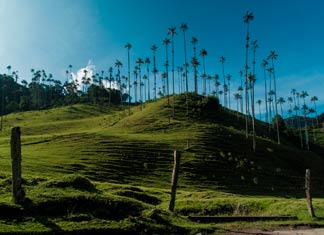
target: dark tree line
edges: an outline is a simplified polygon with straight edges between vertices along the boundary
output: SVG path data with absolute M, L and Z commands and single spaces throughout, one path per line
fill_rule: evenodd
M 64 105 L 68 105 L 80 103 L 87 103 L 104 105 L 119 104 L 128 98 L 127 94 L 121 94 L 120 90 L 105 88 L 99 84 L 93 83 L 88 86 L 86 90 L 82 91 L 79 90 L 75 81 L 65 82 L 63 85 L 60 80 L 54 80 L 51 74 L 47 75 L 45 71 L 32 71 L 32 80 L 28 84 L 26 80 L 22 80 L 20 85 L 14 74 L 10 75 L 4 74 L 0 75 L 0 94 L 1 100 L 0 104 L 1 116 L 10 113 L 20 111 L 24 111 L 45 109 Z

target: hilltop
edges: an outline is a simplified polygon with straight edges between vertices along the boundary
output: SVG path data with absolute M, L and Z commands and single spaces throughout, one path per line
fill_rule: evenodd
M 167 98 L 131 107 L 129 113 L 127 105 L 123 110 L 118 106 L 73 105 L 48 110 L 14 113 L 6 116 L 0 142 L 1 157 L 0 166 L 4 197 L 1 201 L 6 205 L 10 200 L 10 193 L 8 181 L 10 177 L 10 157 L 9 146 L 10 129 L 14 126 L 20 126 L 22 131 L 23 176 L 26 180 L 27 194 L 35 206 L 41 208 L 48 203 L 63 203 L 49 208 L 52 222 L 62 218 L 60 225 L 63 230 L 67 229 L 66 218 L 72 213 L 78 220 L 96 224 L 98 219 L 111 220 L 105 211 L 102 216 L 89 212 L 89 208 L 80 206 L 77 201 L 92 205 L 105 205 L 114 202 L 117 208 L 122 204 L 121 208 L 134 207 L 134 218 L 147 213 L 154 217 L 156 213 L 173 225 L 168 227 L 182 233 L 192 225 L 178 226 L 183 218 L 174 218 L 166 212 L 173 160 L 173 151 L 178 149 L 182 153 L 179 184 L 179 200 L 176 205 L 178 215 L 232 213 L 237 209 L 235 195 L 277 197 L 299 197 L 303 195 L 304 174 L 306 168 L 310 168 L 315 179 L 314 187 L 323 183 L 324 166 L 323 149 L 318 146 L 311 146 L 314 151 L 303 151 L 299 149 L 295 139 L 287 134 L 282 133 L 282 145 L 278 145 L 274 140 L 275 133 L 268 133 L 265 123 L 257 122 L 257 147 L 254 153 L 252 149 L 252 139 L 245 136 L 245 119 L 243 115 L 223 108 L 219 105 L 217 99 L 189 94 L 189 104 L 187 108 L 185 95 L 175 95 L 175 104 L 173 116 L 173 97 L 170 97 L 170 106 Z M 268 201 L 253 202 L 240 199 L 246 207 L 247 213 L 268 214 L 268 209 L 277 203 Z M 131 213 L 125 209 L 120 219 L 134 230 L 140 221 L 124 221 Z M 75 212 L 55 211 L 60 207 L 70 203 L 76 204 Z M 287 213 L 273 208 L 270 213 Z M 119 220 L 113 225 L 108 228 L 122 226 Z M 221 197 L 221 201 L 211 201 L 213 197 Z M 74 228 L 80 226 L 79 221 L 74 221 Z M 24 206 L 22 215 L 30 210 Z M 192 203 L 198 199 L 202 201 L 196 205 Z M 318 187 L 316 195 L 323 193 Z M 40 215 L 29 215 L 44 217 L 47 213 Z M 299 213 L 307 213 L 305 208 Z M 130 231 L 129 227 L 122 231 Z

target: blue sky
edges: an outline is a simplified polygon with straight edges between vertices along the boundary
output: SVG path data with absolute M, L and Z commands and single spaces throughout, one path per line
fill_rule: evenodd
M 139 57 L 144 58 L 151 55 L 150 47 L 154 43 L 158 46 L 157 57 L 157 69 L 162 72 L 165 59 L 165 50 L 161 42 L 167 35 L 168 26 L 177 26 L 178 34 L 175 39 L 175 65 L 183 65 L 183 39 L 179 27 L 182 22 L 187 23 L 189 28 L 187 32 L 188 40 L 193 36 L 198 38 L 198 50 L 205 48 L 208 52 L 206 59 L 206 69 L 208 74 L 221 74 L 220 56 L 226 56 L 225 73 L 232 75 L 232 86 L 235 91 L 240 80 L 239 71 L 244 67 L 245 49 L 245 33 L 246 27 L 242 19 L 247 10 L 252 11 L 255 19 L 251 22 L 251 39 L 258 39 L 256 97 L 263 98 L 263 74 L 260 62 L 269 54 L 270 50 L 275 50 L 279 55 L 276 65 L 276 74 L 278 86 L 278 95 L 287 98 L 291 89 L 304 90 L 312 96 L 316 95 L 319 99 L 318 105 L 321 113 L 324 111 L 324 61 L 323 57 L 324 53 L 324 1 L 318 0 L 203 0 L 197 1 L 187 0 L 30 0 L 0 0 L 0 66 L 0 72 L 5 73 L 7 64 L 19 71 L 20 78 L 30 81 L 30 68 L 43 69 L 53 74 L 55 79 L 65 80 L 64 72 L 70 63 L 75 73 L 86 66 L 90 59 L 99 72 L 113 66 L 116 59 L 120 59 L 124 65 L 122 73 L 127 74 L 127 52 L 124 47 L 127 42 L 132 43 L 131 58 L 133 68 L 135 59 Z M 192 57 L 192 48 L 188 42 L 188 58 Z M 192 80 L 193 74 L 191 70 L 188 76 Z

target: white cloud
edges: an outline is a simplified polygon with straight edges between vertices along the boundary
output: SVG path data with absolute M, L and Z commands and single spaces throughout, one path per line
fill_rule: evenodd
M 76 73 L 72 72 L 72 79 L 77 82 L 78 86 L 78 90 L 83 91 L 87 89 L 87 86 L 84 86 L 83 82 L 82 84 L 82 79 L 83 79 L 85 75 L 85 71 L 87 71 L 87 78 L 89 78 L 91 84 L 93 81 L 92 76 L 96 74 L 96 67 L 93 63 L 92 60 L 89 60 L 87 66 L 86 66 L 82 68 L 78 69 Z M 104 79 L 103 78 L 102 83 L 105 88 L 109 88 L 111 84 L 111 88 L 113 89 L 119 89 L 118 84 L 114 81 L 110 82 Z
M 77 82 L 78 86 L 78 90 L 84 90 L 85 88 L 83 82 L 82 84 L 82 79 L 83 79 L 85 75 L 85 71 L 87 71 L 86 74 L 87 78 L 90 78 L 91 81 L 90 81 L 92 84 L 92 77 L 95 73 L 95 65 L 93 65 L 91 60 L 89 60 L 87 66 L 86 66 L 83 68 L 81 68 L 75 73 L 72 72 L 72 76 L 73 80 Z

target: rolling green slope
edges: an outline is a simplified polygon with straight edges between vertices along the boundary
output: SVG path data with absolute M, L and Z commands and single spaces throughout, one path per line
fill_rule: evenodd
M 303 220 L 308 213 L 302 199 L 295 199 L 303 196 L 304 173 L 306 168 L 311 168 L 316 197 L 323 195 L 320 187 L 323 183 L 324 165 L 323 151 L 321 147 L 316 147 L 316 151 L 302 151 L 297 148 L 290 137 L 282 134 L 283 145 L 277 145 L 272 139 L 275 134 L 267 132 L 264 123 L 257 122 L 257 152 L 252 152 L 252 137 L 245 138 L 245 120 L 243 116 L 222 108 L 217 103 L 217 99 L 188 95 L 189 104 L 187 109 L 185 95 L 175 96 L 175 111 L 173 115 L 173 97 L 168 105 L 167 97 L 153 102 L 131 107 L 131 115 L 128 115 L 128 109 L 122 110 L 118 107 L 111 108 L 86 105 L 77 105 L 48 110 L 12 114 L 5 116 L 4 129 L 0 137 L 0 177 L 1 193 L 0 209 L 15 214 L 16 212 L 24 219 L 16 224 L 10 221 L 9 226 L 0 216 L 0 232 L 25 231 L 48 233 L 59 231 L 89 230 L 98 234 L 103 231 L 130 234 L 134 231 L 143 233 L 147 227 L 153 233 L 183 233 L 199 231 L 214 231 L 217 227 L 191 224 L 182 215 L 202 214 L 211 215 L 226 214 L 283 215 L 290 214 L 297 215 Z M 12 205 L 10 197 L 10 129 L 15 126 L 20 126 L 22 133 L 23 177 L 29 203 L 21 207 Z M 180 217 L 167 212 L 171 172 L 173 165 L 173 150 L 179 150 L 182 155 L 180 169 L 179 189 L 176 211 Z M 316 207 L 324 210 L 324 202 L 320 199 L 315 199 Z M 109 211 L 119 209 L 120 218 L 113 218 Z M 43 214 L 35 213 L 39 209 Z M 100 207 L 109 208 L 102 211 Z
M 0 165 L 3 172 L 10 172 L 9 141 L 10 129 L 14 126 L 21 126 L 22 130 L 23 158 L 23 171 L 27 176 L 36 174 L 42 177 L 48 177 L 75 173 L 86 176 L 93 180 L 126 183 L 138 185 L 168 186 L 173 160 L 173 150 L 180 150 L 183 156 L 181 166 L 182 172 L 181 176 L 183 185 L 189 187 L 195 185 L 210 187 L 219 186 L 230 189 L 242 184 L 254 186 L 261 183 L 272 189 L 278 178 L 290 175 L 302 177 L 306 168 L 312 168 L 313 174 L 320 178 L 324 172 L 324 161 L 320 154 L 306 151 L 301 151 L 294 146 L 278 145 L 270 139 L 262 124 L 257 127 L 257 131 L 263 136 L 257 136 L 257 150 L 254 154 L 251 148 L 251 138 L 245 139 L 245 122 L 242 116 L 237 117 L 235 113 L 224 110 L 218 106 L 216 100 L 189 95 L 190 102 L 188 113 L 185 104 L 185 96 L 176 96 L 175 114 L 173 118 L 172 106 L 168 106 L 166 98 L 131 109 L 132 115 L 128 116 L 128 110 L 120 111 L 116 108 L 107 108 L 83 105 L 77 105 L 36 112 L 17 113 L 5 117 L 5 128 L 0 139 L 0 148 L 1 152 Z M 284 187 L 286 182 L 284 178 L 280 184 Z M 171 104 L 174 99 L 170 98 Z

